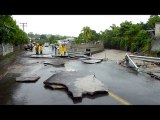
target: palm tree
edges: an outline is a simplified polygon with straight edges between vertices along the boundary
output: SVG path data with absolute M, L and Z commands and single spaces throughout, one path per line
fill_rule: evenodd
M 87 27 L 83 27 L 82 31 L 82 35 L 86 42 L 88 42 L 91 37 L 92 33 L 91 29 L 89 28 L 91 27 L 85 26 Z

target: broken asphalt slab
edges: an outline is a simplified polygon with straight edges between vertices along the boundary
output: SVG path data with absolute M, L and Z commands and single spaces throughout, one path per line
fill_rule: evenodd
M 89 64 L 93 64 L 102 62 L 102 60 L 96 59 L 98 60 L 94 59 L 89 59 L 91 60 L 80 60 L 84 63 Z
M 53 56 L 49 54 L 50 55 L 30 55 L 31 58 L 53 58 Z
M 40 80 L 40 77 L 36 75 L 24 75 L 26 76 L 22 75 L 24 76 L 16 77 L 16 82 L 36 82 L 39 78 Z
M 48 86 L 54 89 L 59 88 L 65 88 L 68 92 L 68 93 L 71 97 L 74 100 L 78 98 L 82 98 L 84 94 L 85 95 L 94 95 L 99 93 L 103 93 L 108 94 L 108 89 L 105 88 L 103 83 L 99 80 L 93 75 L 88 75 L 85 73 L 80 72 L 76 71 L 69 72 L 65 71 L 63 71 L 53 75 L 45 81 L 44 82 L 45 86 Z M 58 85 L 58 87 L 55 86 Z
M 152 72 L 148 72 L 147 74 L 156 79 L 160 80 L 160 73 Z
M 57 59 L 59 60 L 56 60 L 48 62 L 44 62 L 45 65 L 52 65 L 56 67 L 64 67 L 65 61 L 61 59 Z

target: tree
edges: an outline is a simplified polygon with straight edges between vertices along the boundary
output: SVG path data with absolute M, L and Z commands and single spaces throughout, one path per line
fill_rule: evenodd
M 52 43 L 57 43 L 57 40 L 60 38 L 55 37 L 57 36 L 51 35 L 49 38 L 49 42 Z
M 42 39 L 47 40 L 47 39 L 46 35 L 42 34 L 41 36 L 40 34 L 40 39 Z
M 82 32 L 82 36 L 85 41 L 85 42 L 89 42 L 90 38 L 91 40 L 91 35 L 92 35 L 90 27 L 86 26 L 87 27 L 83 27 L 82 31 L 80 32 Z
M 150 17 L 147 22 L 147 26 L 150 28 L 154 29 L 155 28 L 155 24 L 156 22 L 160 22 L 160 17 L 157 15 L 154 15 L 150 16 Z
M 33 32 L 30 32 L 29 34 L 28 32 L 28 36 L 31 38 L 35 38 Z
M 91 30 L 91 36 L 90 41 L 93 41 L 94 42 L 99 40 L 99 36 L 98 32 L 97 34 L 95 30 Z
M 18 26 L 17 24 L 16 26 L 16 21 L 14 21 L 12 17 L 10 16 L 12 15 L 0 15 L 0 39 L 1 39 L 0 43 L 11 43 L 15 45 L 26 43 L 28 42 L 28 37 L 26 33 L 21 30 Z
M 60 39 L 66 39 L 68 37 L 64 36 Z

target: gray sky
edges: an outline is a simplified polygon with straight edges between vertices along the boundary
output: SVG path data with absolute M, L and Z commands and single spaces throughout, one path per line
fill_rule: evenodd
M 69 36 L 73 36 L 77 37 L 80 33 L 82 29 L 84 26 L 88 26 L 92 29 L 96 31 L 97 33 L 106 29 L 110 29 L 109 28 L 112 24 L 116 24 L 114 25 L 118 26 L 123 22 L 126 20 L 128 21 L 132 21 L 132 23 L 138 23 L 142 22 L 146 23 L 149 18 L 150 15 L 12 15 L 13 19 L 16 20 L 17 24 L 18 25 L 19 25 L 21 29 L 23 28 L 21 24 L 19 23 L 27 23 L 27 25 L 28 26 L 24 27 L 24 31 L 27 33 L 31 32 L 39 34 L 51 34 L 55 35 L 56 34 Z

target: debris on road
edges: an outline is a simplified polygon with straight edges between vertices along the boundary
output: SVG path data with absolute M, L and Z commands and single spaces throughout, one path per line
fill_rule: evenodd
M 43 63 L 46 65 L 44 66 L 48 65 L 52 65 L 56 67 L 64 67 L 64 64 L 66 63 L 62 62 L 49 62 L 51 63 L 48 62 Z
M 39 78 L 40 80 L 40 77 L 36 75 L 26 75 L 24 76 L 16 77 L 16 82 L 36 82 Z
M 102 60 L 97 60 L 99 59 L 95 60 L 97 59 L 91 59 L 89 60 L 80 60 L 83 62 L 87 64 L 93 64 L 102 62 Z
M 32 55 L 29 57 L 34 58 L 53 58 L 53 56 L 49 54 L 47 55 L 43 54 L 45 55 Z
M 46 87 L 49 87 L 53 89 L 62 89 L 67 88 L 63 86 L 65 85 L 55 84 L 50 85 L 46 84 Z
M 160 80 L 160 73 L 150 72 L 146 73 L 148 74 L 152 77 L 156 79 Z
M 142 72 L 146 73 L 152 77 L 156 79 L 160 80 L 160 68 L 158 64 L 156 63 L 160 63 L 160 58 L 156 57 L 140 56 L 134 55 L 130 55 L 126 54 L 126 58 L 125 60 L 126 64 L 130 65 L 129 64 L 129 60 L 131 61 L 134 66 L 135 66 L 136 70 L 138 70 Z M 132 59 L 134 59 L 134 63 L 133 61 Z M 141 70 L 138 69 L 142 68 L 141 69 Z M 136 61 L 138 62 L 135 62 Z
M 77 98 L 82 98 L 84 94 L 95 95 L 93 94 L 104 93 L 108 93 L 108 91 L 104 86 L 101 81 L 97 79 L 94 75 L 87 75 L 83 73 L 74 71 L 70 72 L 62 71 L 64 72 L 60 72 L 56 74 L 55 74 L 49 78 L 45 81 L 44 82 L 45 85 L 54 88 L 61 88 L 65 87 L 73 100 Z
M 51 61 L 45 62 L 44 61 L 44 65 L 51 65 L 55 67 L 64 67 L 66 60 L 62 58 L 57 58 L 59 59 L 55 59 Z

